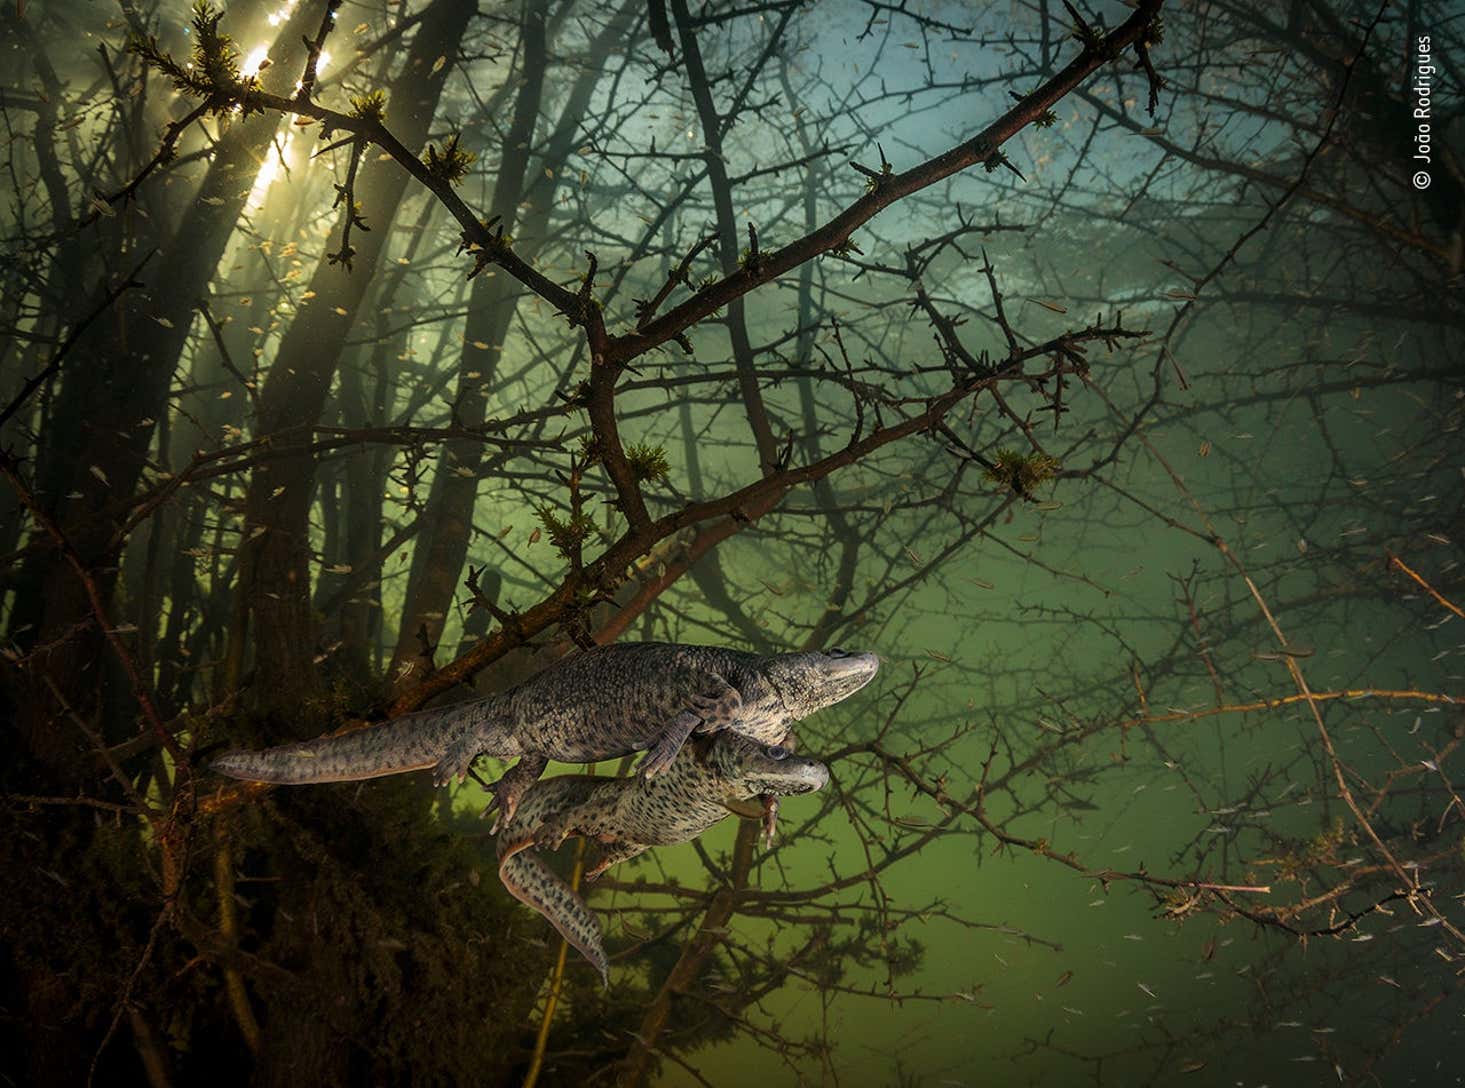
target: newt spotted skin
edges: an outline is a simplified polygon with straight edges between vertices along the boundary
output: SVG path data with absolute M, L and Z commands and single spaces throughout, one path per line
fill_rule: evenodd
M 857 692 L 873 678 L 880 664 L 877 655 L 839 650 L 763 655 L 718 647 L 646 642 L 612 644 L 575 653 L 510 690 L 475 701 L 416 713 L 346 734 L 252 752 L 227 752 L 212 763 L 215 772 L 241 779 L 291 785 L 356 780 L 432 768 L 436 785 L 463 778 L 479 756 L 520 760 L 491 788 L 502 822 L 512 818 L 519 800 L 551 761 L 594 762 L 646 751 L 639 772 L 649 780 L 670 767 L 689 735 L 730 730 L 768 746 L 784 741 L 794 723 Z
M 663 775 L 650 779 L 640 777 L 618 778 L 572 775 L 538 781 L 524 796 L 513 819 L 506 820 L 497 840 L 500 877 L 508 892 L 546 917 L 567 941 L 587 958 L 608 985 L 608 963 L 597 918 L 576 892 L 555 874 L 539 855 L 537 848 L 557 849 L 567 837 L 582 836 L 600 843 L 598 855 L 584 877 L 590 882 L 611 867 L 654 846 L 674 845 L 692 840 L 754 798 L 808 793 L 820 789 L 828 780 L 827 766 L 777 745 L 765 745 L 734 732 L 728 731 L 692 739 Z

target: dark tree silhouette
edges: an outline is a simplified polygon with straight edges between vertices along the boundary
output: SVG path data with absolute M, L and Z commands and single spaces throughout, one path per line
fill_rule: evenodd
M 961 1081 L 1002 1058 L 1024 1079 L 1169 1083 L 1179 1072 L 1242 1078 L 1301 1055 L 1322 1081 L 1360 1083 L 1429 1074 L 1465 956 L 1454 628 L 1461 616 L 1460 325 L 1459 31 L 1442 6 L 1232 0 L 1215 5 L 687 4 L 240 3 L 228 7 L 17 5 L 5 10 L 7 164 L 0 384 L 4 767 L 0 1073 L 28 1083 L 718 1083 L 721 1054 L 752 1076 L 838 1083 Z M 799 743 L 832 767 L 827 789 L 785 805 L 779 840 L 765 847 L 754 819 L 615 870 L 594 887 L 614 967 L 608 992 L 498 886 L 478 784 L 434 792 L 417 776 L 287 791 L 223 781 L 205 768 L 217 748 L 307 738 L 506 687 L 573 649 L 623 638 L 725 643 L 763 650 L 859 644 L 887 658 L 879 689 L 802 724 Z M 1432 35 L 1437 151 L 1426 190 L 1412 182 L 1418 41 Z M 1105 942 L 1116 935 L 1177 949 L 1134 965 Z M 577 880 L 585 845 L 571 843 L 557 861 Z

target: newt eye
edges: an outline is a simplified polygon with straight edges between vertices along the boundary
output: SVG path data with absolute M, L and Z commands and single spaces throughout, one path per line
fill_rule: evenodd
M 788 749 L 782 746 L 777 745 L 766 748 L 766 753 L 768 757 L 776 761 L 784 760 L 790 754 Z
M 828 655 L 833 658 L 842 658 L 848 656 L 848 652 L 841 648 L 836 647 L 827 651 Z

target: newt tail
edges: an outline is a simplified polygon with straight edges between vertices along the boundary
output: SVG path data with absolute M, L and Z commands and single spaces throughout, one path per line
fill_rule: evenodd
M 283 785 L 295 785 L 359 780 L 437 767 L 460 732 L 473 734 L 482 754 L 507 759 L 521 754 L 520 745 L 501 727 L 489 723 L 492 699 L 470 708 L 481 713 L 465 716 L 461 707 L 420 712 L 342 734 L 255 751 L 231 751 L 220 756 L 210 764 L 212 771 L 237 778 Z
M 569 945 L 581 953 L 597 970 L 605 987 L 609 985 L 609 963 L 603 947 L 601 928 L 597 918 L 576 892 L 559 877 L 532 848 L 535 844 L 532 837 L 506 849 L 499 865 L 499 875 L 504 886 L 513 896 L 540 913 L 552 923 Z

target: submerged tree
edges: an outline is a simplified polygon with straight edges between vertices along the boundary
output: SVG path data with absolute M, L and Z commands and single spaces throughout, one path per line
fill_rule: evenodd
M 713 1080 L 697 1052 L 715 1044 L 757 1048 L 807 1079 L 856 1080 L 838 1022 L 866 1003 L 1001 1017 L 987 960 L 926 956 L 934 942 L 989 941 L 1055 962 L 1075 927 L 973 904 L 929 879 L 930 858 L 962 857 L 989 880 L 1051 868 L 1075 918 L 1114 885 L 1148 890 L 1160 932 L 1196 933 L 1201 957 L 1256 981 L 1225 1017 L 1143 1014 L 1130 1037 L 1088 1036 L 1075 1003 L 991 1053 L 1127 1081 L 1228 1062 L 1227 1034 L 1357 1012 L 1387 1027 L 1311 1040 L 1331 1079 L 1364 1079 L 1457 987 L 1462 855 L 1447 624 L 1462 599 L 1448 549 L 1459 532 L 1459 376 L 1441 362 L 1457 342 L 1460 180 L 1446 153 L 1425 197 L 1411 198 L 1408 158 L 1392 149 L 1410 84 L 1394 69 L 1430 13 L 1252 5 L 974 12 L 970 7 L 518 3 L 481 11 L 447 0 L 370 8 L 301 0 L 279 8 L 13 9 L 2 16 L 17 67 L 0 104 L 10 127 L 3 408 L 7 762 L 3 923 L 7 1072 L 17 1079 L 491 1082 Z M 835 775 L 818 799 L 786 806 L 782 839 L 764 849 L 755 824 L 614 873 L 590 901 L 607 915 L 614 984 L 608 994 L 499 889 L 474 785 L 441 795 L 412 779 L 281 792 L 222 783 L 205 766 L 217 747 L 297 739 L 506 686 L 573 648 L 625 637 L 782 648 L 858 643 L 890 661 L 879 697 L 806 723 L 800 739 Z M 1153 852 L 1117 863 L 1103 836 L 1137 818 Z M 1442 61 L 1437 108 L 1459 99 Z M 811 991 L 818 1013 L 782 1014 Z

